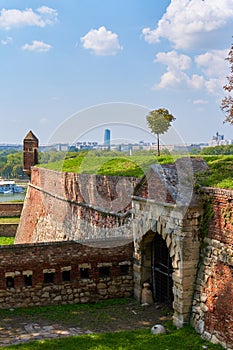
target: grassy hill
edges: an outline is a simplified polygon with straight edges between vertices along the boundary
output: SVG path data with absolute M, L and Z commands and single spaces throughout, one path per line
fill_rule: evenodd
M 131 176 L 142 177 L 145 173 L 151 164 L 160 163 L 160 164 L 173 163 L 178 158 L 183 156 L 181 155 L 176 155 L 162 156 L 158 157 L 149 152 L 138 153 L 132 156 L 128 156 L 118 152 L 94 152 L 67 153 L 66 158 L 63 160 L 47 164 L 41 164 L 42 167 L 54 170 L 66 172 L 72 172 L 118 176 Z M 199 185 L 203 186 L 233 189 L 233 155 L 202 155 L 202 157 L 207 163 L 209 167 L 209 170 L 203 174 L 199 175 L 197 181 Z

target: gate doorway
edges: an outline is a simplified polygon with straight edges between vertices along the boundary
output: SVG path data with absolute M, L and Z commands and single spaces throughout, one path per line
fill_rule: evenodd
M 170 257 L 168 247 L 167 249 L 166 243 L 162 236 L 156 233 L 151 245 L 151 251 L 152 285 L 152 289 L 154 300 L 165 304 L 170 307 L 172 307 L 173 299 L 173 293 L 172 289 L 173 285 L 172 274 L 173 270 L 172 265 L 172 261 Z

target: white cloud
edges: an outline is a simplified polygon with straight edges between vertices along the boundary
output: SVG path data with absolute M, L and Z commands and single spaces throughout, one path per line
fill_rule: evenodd
M 194 100 L 193 103 L 195 105 L 204 105 L 208 104 L 208 101 L 207 100 L 197 99 L 199 100 Z
M 37 13 L 30 8 L 24 10 L 12 9 L 6 10 L 8 9 L 3 8 L 0 13 L 0 28 L 2 29 L 9 30 L 15 27 L 32 26 L 45 27 L 46 25 L 50 25 L 55 23 L 57 19 L 57 11 L 48 7 L 44 6 L 37 9 Z
M 169 68 L 169 69 L 173 69 L 178 70 L 176 69 L 182 70 L 186 70 L 190 67 L 191 63 L 191 59 L 189 56 L 182 54 L 180 54 L 175 51 L 171 51 L 166 53 L 164 52 L 159 52 L 156 56 L 156 57 L 155 61 L 158 62 L 165 64 L 170 67 Z
M 228 74 L 228 68 L 227 63 L 225 59 L 227 57 L 228 51 L 226 50 L 212 50 L 203 54 L 202 54 L 195 57 L 195 62 L 197 66 L 201 71 L 205 79 L 205 89 L 212 94 L 217 94 L 218 91 L 222 90 L 222 88 L 226 82 L 226 77 Z
M 195 61 L 198 67 L 202 68 L 205 75 L 210 77 L 214 76 L 219 77 L 225 77 L 227 72 L 227 64 L 225 58 L 226 58 L 228 54 L 228 50 L 212 50 L 210 51 L 205 53 L 197 56 L 195 57 Z
M 203 1 L 199 0 L 171 0 L 166 12 L 160 20 L 155 29 L 148 28 L 144 28 L 142 32 L 146 41 L 149 43 L 154 43 L 159 42 L 161 38 L 165 38 L 169 40 L 176 49 L 187 49 L 202 46 L 204 42 L 206 48 L 209 41 L 213 39 L 212 34 L 217 30 L 225 26 L 233 23 L 233 0 L 207 0 Z
M 193 74 L 191 77 L 187 76 L 186 82 L 188 86 L 196 90 L 200 90 L 204 88 L 205 86 L 205 80 L 203 76 L 197 74 Z
M 37 9 L 37 10 L 41 15 L 45 24 L 51 25 L 55 23 L 57 20 L 58 14 L 56 10 L 52 8 L 50 8 L 46 6 L 43 6 Z
M 33 44 L 26 44 L 23 46 L 22 47 L 23 50 L 37 52 L 45 52 L 49 51 L 52 47 L 52 46 L 41 41 L 34 40 L 32 43 Z
M 166 88 L 173 87 L 173 88 L 188 80 L 188 76 L 187 75 L 184 71 L 188 70 L 190 68 L 192 61 L 190 57 L 186 55 L 177 53 L 176 51 L 172 51 L 168 52 L 159 52 L 156 56 L 155 62 L 158 62 L 163 64 L 167 66 L 167 71 L 162 76 L 159 84 L 157 84 L 153 87 L 156 89 L 162 89 Z
M 160 77 L 160 82 L 154 85 L 154 89 L 177 88 L 177 87 L 184 88 L 190 88 L 196 90 L 205 90 L 211 94 L 218 95 L 224 84 L 225 78 L 227 75 L 227 65 L 225 59 L 227 52 L 226 50 L 213 50 L 203 54 L 199 55 L 195 57 L 193 62 L 188 55 L 181 54 L 175 51 L 157 53 L 155 61 L 164 64 L 166 67 L 166 72 Z M 195 69 L 195 74 L 190 70 Z
M 2 39 L 1 42 L 2 45 L 8 45 L 11 41 L 12 43 L 13 38 L 9 36 L 5 39 Z
M 40 119 L 39 122 L 40 124 L 45 125 L 49 123 L 49 119 L 45 117 L 44 117 Z
M 118 35 L 108 30 L 103 26 L 102 26 L 98 29 L 94 29 L 90 30 L 87 34 L 80 39 L 82 44 L 85 49 L 90 49 L 97 55 L 103 56 L 112 55 L 116 55 L 119 50 L 123 50 L 119 43 L 118 39 Z

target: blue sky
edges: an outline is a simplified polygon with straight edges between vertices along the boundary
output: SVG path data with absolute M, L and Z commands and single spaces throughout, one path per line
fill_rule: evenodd
M 223 133 L 226 139 L 233 139 L 233 127 L 228 124 L 223 124 L 224 115 L 219 106 L 224 93 L 223 86 L 230 71 L 225 59 L 232 43 L 233 27 L 233 0 L 90 0 L 32 0 L 0 0 L 0 112 L 1 118 L 0 143 L 20 143 L 28 130 L 33 130 L 43 144 L 52 141 L 69 142 L 85 138 L 100 142 L 103 140 L 103 128 L 110 127 L 115 132 L 114 139 L 126 138 L 136 141 L 149 138 L 150 134 L 146 124 L 147 111 L 159 108 L 167 108 L 176 118 L 172 129 L 164 138 L 166 144 L 177 142 L 176 133 L 183 142 L 207 142 L 217 131 Z M 126 124 L 130 125 L 129 129 L 121 127 Z

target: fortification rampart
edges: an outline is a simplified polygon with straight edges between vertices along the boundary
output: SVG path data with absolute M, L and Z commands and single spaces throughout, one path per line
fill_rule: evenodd
M 23 202 L 15 203 L 11 203 L 4 202 L 0 203 L 0 217 L 13 217 L 20 216 L 22 211 L 23 206 Z
M 204 190 L 208 198 L 208 202 L 205 215 L 208 230 L 204 230 L 205 238 L 204 236 L 200 257 L 200 262 L 196 285 L 196 291 L 193 304 L 193 323 L 198 332 L 202 334 L 205 338 L 214 342 L 220 342 L 226 347 L 233 348 L 233 191 L 209 188 Z
M 219 342 L 229 349 L 233 348 L 233 214 L 233 191 L 217 189 L 205 189 L 205 196 L 198 198 L 191 190 L 189 204 L 182 213 L 182 205 L 177 205 L 177 197 L 183 205 L 183 197 L 178 195 L 176 182 L 171 186 L 152 173 L 149 178 L 152 183 L 149 187 L 143 179 L 139 184 L 138 179 L 101 176 L 56 172 L 40 168 L 32 168 L 31 179 L 15 241 L 17 243 L 34 243 L 0 249 L 1 271 L 0 303 L 5 307 L 80 302 L 87 302 L 104 298 L 130 296 L 133 292 L 133 282 L 136 287 L 135 297 L 140 300 L 143 282 L 149 281 L 156 282 L 152 272 L 155 249 L 158 236 L 166 243 L 162 248 L 172 262 L 172 279 L 168 279 L 172 285 L 174 317 L 178 326 L 190 321 L 190 316 L 196 330 L 204 337 L 214 342 Z M 130 244 L 119 244 L 119 239 L 134 241 L 134 247 Z M 90 244 L 96 240 L 100 248 Z M 43 241 L 50 243 L 45 244 L 35 243 Z M 134 206 L 131 210 L 132 194 Z M 108 241 L 108 248 L 102 248 Z M 134 267 L 134 278 L 131 272 Z M 80 243 L 72 243 L 73 239 Z
M 91 175 L 83 174 L 57 172 L 41 168 L 33 167 L 31 175 L 31 182 L 29 185 L 20 222 L 16 236 L 15 243 L 30 243 L 69 240 L 104 239 L 109 238 L 132 237 L 132 233 L 130 230 L 130 220 L 131 196 L 138 179 L 134 178 Z
M 0 203 L 0 217 L 10 218 L 11 217 L 19 217 L 21 214 L 23 206 L 23 203 L 10 203 L 2 202 L 4 203 Z M 17 223 L 1 223 L 0 221 L 0 236 L 13 237 L 15 237 L 17 231 L 18 225 Z

